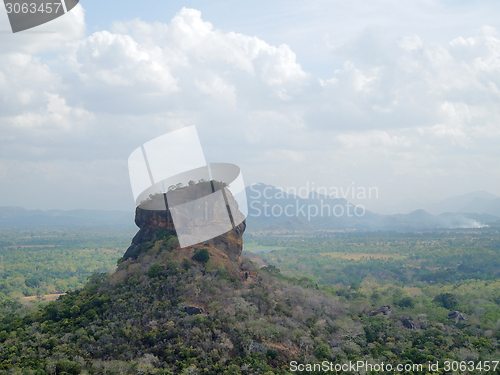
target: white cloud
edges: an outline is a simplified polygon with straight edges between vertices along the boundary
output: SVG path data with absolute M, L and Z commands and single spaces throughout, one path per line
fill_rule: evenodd
M 280 162 L 295 163 L 299 163 L 305 161 L 306 159 L 303 153 L 294 150 L 276 149 L 275 150 L 267 151 L 265 154 L 265 160 L 261 160 L 265 163 L 266 160 L 271 160 L 274 164 L 276 161 Z
M 44 100 L 43 91 L 56 91 L 60 81 L 60 77 L 52 72 L 49 67 L 41 62 L 39 58 L 26 53 L 13 52 L 0 55 L 0 104 L 1 114 L 18 113 L 38 106 Z
M 384 131 L 369 131 L 371 132 L 355 133 L 348 133 L 337 136 L 339 142 L 349 149 L 358 149 L 360 148 L 372 150 L 376 148 L 385 151 L 391 148 L 407 148 L 411 147 L 411 142 L 406 136 L 390 134 Z
M 38 130 L 42 130 L 44 135 L 50 130 L 67 132 L 72 131 L 77 131 L 76 127 L 83 126 L 94 118 L 89 112 L 81 108 L 73 108 L 69 107 L 64 99 L 55 94 L 45 93 L 47 103 L 46 110 L 41 113 L 26 113 L 16 116 L 11 119 L 13 127 L 23 130 L 23 132 L 30 132 L 38 137 L 41 134 Z
M 424 188 L 431 194 L 433 187 L 428 184 L 446 174 L 449 182 L 441 181 L 441 192 L 458 183 L 452 176 L 460 171 L 459 163 L 468 167 L 458 175 L 471 181 L 459 185 L 473 188 L 473 179 L 484 182 L 487 170 L 474 167 L 473 160 L 499 162 L 496 147 L 499 136 L 500 39 L 492 27 L 485 27 L 476 35 L 456 35 L 445 44 L 426 41 L 418 35 L 383 37 L 376 33 L 364 32 L 331 52 L 345 55 L 344 64 L 332 70 L 330 78 L 322 80 L 303 70 L 291 48 L 285 44 L 274 46 L 257 37 L 219 30 L 202 18 L 199 11 L 184 8 L 168 23 L 148 23 L 137 19 L 126 22 L 116 22 L 110 31 L 98 31 L 86 37 L 81 37 L 83 10 L 74 13 L 76 25 L 63 24 L 69 32 L 67 39 L 55 39 L 42 48 L 56 48 L 61 57 L 56 61 L 46 61 L 33 52 L 36 36 L 15 48 L 10 41 L 9 48 L 0 52 L 0 119 L 3 173 L 16 163 L 21 170 L 32 168 L 35 164 L 21 166 L 23 159 L 38 158 L 49 169 L 49 160 L 72 160 L 81 169 L 81 163 L 102 161 L 109 174 L 126 181 L 126 169 L 108 160 L 125 160 L 137 146 L 170 130 L 193 124 L 197 125 L 208 160 L 233 162 L 242 166 L 249 182 L 260 180 L 281 186 L 302 184 L 311 179 L 324 186 L 363 180 L 366 186 L 379 185 L 381 194 L 391 198 Z M 51 173 L 67 176 L 70 166 L 55 163 Z M 477 188 L 489 189 L 500 181 L 492 177 L 491 184 Z M 125 197 L 130 189 L 125 183 L 119 196 Z M 23 184 L 33 184 L 27 172 Z M 408 187 L 408 192 L 395 188 L 397 184 Z M 92 169 L 82 168 L 92 179 Z M 116 185 L 109 183 L 105 189 L 115 189 Z
M 234 109 L 236 105 L 236 90 L 235 86 L 231 84 L 226 82 L 223 78 L 215 74 L 211 74 L 206 80 L 195 80 L 195 84 L 198 89 L 200 93 L 209 95 L 218 100 L 222 103 Z
M 150 49 L 142 47 L 128 35 L 115 34 L 105 31 L 100 31 L 76 44 L 70 55 L 70 65 L 76 72 L 82 82 L 86 85 L 97 89 L 101 86 L 107 87 L 132 88 L 140 92 L 155 93 L 167 93 L 178 91 L 176 80 L 169 71 L 168 64 L 163 58 L 161 51 L 158 47 Z
M 412 51 L 420 49 L 423 45 L 423 43 L 421 39 L 416 35 L 408 37 L 405 37 L 400 41 L 399 46 L 405 50 L 408 51 Z

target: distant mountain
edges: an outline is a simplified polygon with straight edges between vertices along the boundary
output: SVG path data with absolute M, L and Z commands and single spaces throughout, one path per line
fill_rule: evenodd
M 408 214 L 386 215 L 381 221 L 385 224 L 379 228 L 385 230 L 391 229 L 414 230 L 437 229 L 477 228 L 481 228 L 499 222 L 499 218 L 494 216 L 488 215 L 457 213 L 445 213 L 438 215 L 433 215 L 423 210 L 417 210 Z
M 416 201 L 411 199 L 406 199 L 393 206 L 386 207 L 377 211 L 382 214 L 407 214 L 420 209 L 425 209 L 423 208 L 427 206 L 421 202 Z
M 367 230 L 420 230 L 446 228 L 479 228 L 492 223 L 500 222 L 500 212 L 485 203 L 483 211 L 432 214 L 422 209 L 415 210 L 406 214 L 384 215 L 377 214 L 356 206 L 344 199 L 331 198 L 311 191 L 307 196 L 301 195 L 287 194 L 273 186 L 259 183 L 247 187 L 247 196 L 249 207 L 249 213 L 247 219 L 248 231 L 275 230 L 309 231 L 314 230 L 344 230 L 348 229 Z M 472 203 L 481 196 L 491 202 L 497 202 L 488 198 L 494 195 L 484 192 L 478 192 L 446 200 L 440 207 L 451 208 L 453 204 L 459 205 L 467 202 Z M 500 198 L 498 204 L 500 209 Z
M 117 211 L 93 210 L 87 210 L 81 209 L 68 211 L 58 210 L 51 210 L 47 211 L 39 210 L 29 210 L 19 207 L 0 207 L 0 227 L 22 227 L 45 226 L 98 226 L 107 225 L 133 227 L 133 212 Z
M 469 203 L 460 209 L 459 212 L 469 213 L 486 214 L 500 217 L 500 198 L 493 199 L 476 197 Z
M 433 211 L 418 209 L 405 214 L 385 215 L 377 214 L 354 205 L 344 198 L 333 198 L 310 191 L 299 194 L 289 194 L 271 185 L 257 183 L 246 188 L 248 204 L 247 231 L 252 232 L 264 230 L 306 231 L 325 230 L 419 230 L 443 228 L 476 228 L 500 222 L 500 198 L 487 192 L 481 191 L 450 198 L 432 206 Z M 76 226 L 97 226 L 110 225 L 134 228 L 133 212 L 94 210 L 73 210 L 69 211 L 57 210 L 29 210 L 19 207 L 0 207 L 0 227 Z
M 403 215 L 399 214 L 391 216 L 395 218 L 400 218 L 408 222 L 423 222 L 430 221 L 434 220 L 435 216 L 421 209 L 420 209 L 409 213 L 410 214 Z
M 499 199 L 499 197 L 485 191 L 477 191 L 445 199 L 437 203 L 427 204 L 410 199 L 404 200 L 393 206 L 389 207 L 379 212 L 385 214 L 407 214 L 417 210 L 424 210 L 432 214 L 437 215 L 448 212 L 457 212 L 482 214 L 484 213 L 500 217 L 500 209 L 492 210 L 490 206 L 493 200 Z
M 490 201 L 500 198 L 495 195 L 484 191 L 478 191 L 452 197 L 444 200 L 434 205 L 430 205 L 425 209 L 429 212 L 433 214 L 439 214 L 447 212 L 457 212 L 480 213 L 487 213 L 475 210 L 473 202 L 478 200 L 484 203 Z M 464 207 L 469 207 L 469 210 L 464 211 Z
M 261 230 L 319 230 L 343 229 L 372 228 L 374 220 L 380 216 L 355 205 L 342 198 L 332 198 L 312 191 L 305 195 L 288 194 L 271 185 L 260 183 L 247 187 L 247 196 L 249 208 L 247 223 L 250 231 Z

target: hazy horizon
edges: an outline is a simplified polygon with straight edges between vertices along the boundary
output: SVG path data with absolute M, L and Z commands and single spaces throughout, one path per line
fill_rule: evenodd
M 316 187 L 307 189 L 307 186 L 287 188 L 270 185 L 263 182 L 258 182 L 246 187 L 248 197 L 252 197 L 252 186 L 264 185 L 273 187 L 284 193 L 299 199 L 305 199 L 308 195 L 313 197 L 328 198 L 336 197 L 340 199 L 345 199 L 351 203 L 362 205 L 367 210 L 374 213 L 384 215 L 407 214 L 419 210 L 423 210 L 432 214 L 437 215 L 447 212 L 459 212 L 456 210 L 439 209 L 439 205 L 445 204 L 458 198 L 477 197 L 494 200 L 500 197 L 485 191 L 480 191 L 470 192 L 462 195 L 452 196 L 439 201 L 423 202 L 419 202 L 409 199 L 398 202 L 394 205 L 390 206 L 382 206 L 372 205 L 373 201 L 369 199 L 370 193 L 366 192 L 367 199 L 350 199 L 359 191 L 355 190 L 353 194 L 350 186 L 344 190 L 342 187 L 328 191 L 326 194 L 322 187 Z M 2 205 L 0 208 L 18 207 L 30 211 L 63 211 L 96 210 L 81 207 L 70 209 L 60 209 L 56 208 L 40 209 L 21 206 L 12 206 Z M 107 211 L 133 212 L 135 209 L 125 210 L 102 209 Z M 375 196 L 378 192 L 373 190 L 370 196 Z M 260 198 L 265 200 L 266 197 L 262 196 Z M 256 194 L 253 198 L 257 198 Z

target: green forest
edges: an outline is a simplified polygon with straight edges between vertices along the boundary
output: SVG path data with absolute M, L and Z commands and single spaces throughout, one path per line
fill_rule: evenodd
M 307 276 L 320 284 L 340 284 L 349 285 L 354 282 L 359 283 L 366 279 L 375 279 L 382 284 L 393 283 L 400 286 L 440 283 L 455 283 L 464 280 L 496 280 L 500 272 L 500 236 L 497 230 L 455 230 L 414 233 L 400 232 L 348 233 L 289 235 L 277 234 L 258 237 L 250 236 L 249 247 L 261 252 L 263 260 L 280 268 L 284 274 L 293 275 L 299 274 Z M 279 250 L 265 252 L 266 248 Z
M 83 287 L 91 275 L 96 272 L 103 273 L 114 271 L 116 267 L 116 260 L 123 255 L 130 242 L 133 232 L 120 230 L 78 229 L 51 229 L 7 230 L 0 230 L 0 302 L 11 300 L 16 301 L 23 297 L 36 296 L 38 301 L 48 294 L 60 294 Z

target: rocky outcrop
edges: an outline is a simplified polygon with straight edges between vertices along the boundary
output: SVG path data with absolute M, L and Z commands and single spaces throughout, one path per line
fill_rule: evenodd
M 136 225 L 140 228 L 133 240 L 131 245 L 127 250 L 123 259 L 136 258 L 142 253 L 149 249 L 155 241 L 165 239 L 171 236 L 176 236 L 176 229 L 167 203 L 167 199 L 163 194 L 159 194 L 152 197 L 136 208 L 135 221 Z M 231 261 L 238 262 L 242 251 L 242 236 L 246 228 L 246 222 L 243 221 L 233 229 L 212 239 L 204 241 L 199 245 L 208 247 L 211 246 L 225 253 Z M 168 200 L 169 203 L 174 200 L 181 201 L 186 201 L 195 200 L 207 195 L 207 188 L 212 188 L 209 182 L 186 187 L 176 190 Z M 215 224 L 222 220 L 220 207 L 213 207 L 209 206 L 202 211 L 200 220 L 206 223 Z M 230 192 L 226 189 L 226 196 L 230 206 L 237 205 Z M 219 189 L 223 187 L 221 184 L 216 183 L 214 188 Z M 239 211 L 235 215 L 242 215 Z M 240 216 L 236 219 L 241 219 L 244 217 Z
M 452 311 L 448 314 L 447 318 L 450 319 L 454 319 L 456 324 L 457 324 L 461 321 L 467 321 L 467 315 L 461 312 L 457 311 Z
M 189 306 L 185 307 L 185 312 L 189 315 L 197 315 L 202 314 L 205 312 L 203 308 L 199 308 L 194 306 Z
M 400 319 L 400 321 L 404 327 L 408 329 L 413 330 L 417 329 L 417 328 L 416 324 L 408 317 L 404 316 Z
M 392 317 L 394 316 L 394 313 L 391 307 L 392 306 L 386 305 L 388 306 L 383 306 L 376 310 L 374 310 L 370 311 L 369 315 L 371 316 L 375 316 L 381 314 L 385 316 Z

